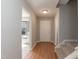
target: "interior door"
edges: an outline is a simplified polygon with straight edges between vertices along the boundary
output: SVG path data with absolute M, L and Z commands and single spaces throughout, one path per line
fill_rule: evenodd
M 49 20 L 40 20 L 40 41 L 51 41 L 51 21 Z

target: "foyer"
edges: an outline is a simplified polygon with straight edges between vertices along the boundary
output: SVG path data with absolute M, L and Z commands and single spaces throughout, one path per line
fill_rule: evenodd
M 1 39 L 1 59 L 78 59 L 78 10 L 78 0 L 2 0 L 1 5 L 2 5 L 1 18 L 2 18 L 1 25 L 2 28 L 0 29 L 2 30 L 1 33 L 2 36 L 1 37 L 2 41 Z

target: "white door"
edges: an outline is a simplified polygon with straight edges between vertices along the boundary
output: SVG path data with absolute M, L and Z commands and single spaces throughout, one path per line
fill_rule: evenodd
M 45 42 L 50 41 L 51 41 L 51 21 L 49 20 L 40 20 L 40 41 L 47 41 Z

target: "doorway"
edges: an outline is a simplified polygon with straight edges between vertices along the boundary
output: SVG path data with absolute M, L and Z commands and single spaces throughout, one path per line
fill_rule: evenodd
M 21 27 L 21 41 L 22 45 L 21 43 L 22 47 L 22 59 L 24 59 L 26 55 L 30 52 L 31 48 L 32 41 L 31 36 L 31 29 L 30 31 L 31 27 L 31 17 L 27 10 L 24 8 L 22 8 L 22 14 Z
M 51 21 L 49 20 L 40 20 L 40 41 L 42 41 L 46 42 L 51 41 Z

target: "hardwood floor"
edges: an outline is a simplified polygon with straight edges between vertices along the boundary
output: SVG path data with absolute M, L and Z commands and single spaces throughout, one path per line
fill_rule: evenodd
M 49 42 L 39 42 L 35 47 L 25 58 L 26 59 L 58 59 L 57 54 L 55 52 L 55 45 L 53 43 Z

